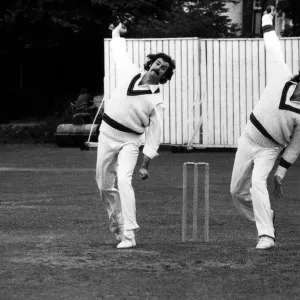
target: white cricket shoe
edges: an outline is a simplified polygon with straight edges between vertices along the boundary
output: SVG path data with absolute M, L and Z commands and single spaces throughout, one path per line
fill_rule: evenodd
M 136 242 L 134 236 L 133 238 L 129 238 L 125 236 L 124 236 L 122 240 L 117 246 L 118 249 L 131 248 L 135 247 L 136 246 Z
M 262 250 L 268 249 L 274 247 L 275 245 L 274 239 L 271 237 L 264 235 L 259 237 L 259 240 L 257 244 L 255 249 Z

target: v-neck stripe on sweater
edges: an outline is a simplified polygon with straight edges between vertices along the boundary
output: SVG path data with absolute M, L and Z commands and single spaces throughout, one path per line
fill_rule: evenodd
M 130 96 L 136 96 L 148 94 L 152 94 L 151 90 L 134 90 L 134 87 L 137 81 L 141 76 L 141 74 L 137 74 L 131 81 L 127 90 L 127 95 Z M 159 87 L 154 93 L 159 93 L 160 91 Z

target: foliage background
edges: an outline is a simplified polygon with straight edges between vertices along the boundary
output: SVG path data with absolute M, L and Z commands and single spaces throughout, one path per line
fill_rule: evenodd
M 286 18 L 292 20 L 293 24 L 293 26 L 287 26 L 285 30 L 282 34 L 284 36 L 300 36 L 300 1 L 298 0 L 282 0 L 278 2 L 277 9 L 280 15 L 282 15 L 282 13 L 285 13 Z
M 83 87 L 88 88 L 92 94 L 103 94 L 104 63 L 103 42 L 104 38 L 110 37 L 109 24 L 117 22 L 119 16 L 123 20 L 127 20 L 129 31 L 128 37 L 167 37 L 194 36 L 213 37 L 234 35 L 234 30 L 228 25 L 230 20 L 220 14 L 224 12 L 224 0 L 208 1 L 191 1 L 187 4 L 179 0 L 134 0 L 130 1 L 118 0 L 0 0 L 0 32 L 1 36 L 0 57 L 2 69 L 0 80 L 5 105 L 5 109 L 0 110 L 0 122 L 32 116 L 42 117 L 53 114 L 61 115 L 70 101 L 75 100 L 79 90 Z M 203 17 L 199 19 L 199 11 Z
M 90 90 L 91 94 L 103 94 L 104 60 L 103 40 L 110 37 L 111 33 L 108 28 L 111 23 L 117 24 L 119 18 L 126 22 L 129 29 L 127 37 L 136 38 L 192 37 L 215 38 L 235 37 L 238 29 L 225 14 L 227 0 L 192 0 L 188 1 L 180 0 L 117 0 L 0 0 L 0 33 L 1 37 L 0 52 L 1 71 L 0 82 L 5 108 L 0 110 L 0 123 L 31 116 L 42 118 L 51 115 L 60 116 L 67 107 L 69 102 L 75 100 L 80 89 L 84 87 Z M 280 9 L 291 15 L 299 29 L 299 17 L 295 12 L 299 12 L 299 0 L 285 0 Z M 231 2 L 238 2 L 242 0 L 229 0 Z

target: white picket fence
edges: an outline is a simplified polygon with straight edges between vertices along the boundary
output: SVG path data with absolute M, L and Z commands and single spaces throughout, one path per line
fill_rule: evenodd
M 147 53 L 165 52 L 176 60 L 176 71 L 170 82 L 161 86 L 165 106 L 163 126 L 163 132 L 161 140 L 163 144 L 180 145 L 187 144 L 201 119 L 202 125 L 194 140 L 194 147 L 236 147 L 238 139 L 259 96 L 266 85 L 268 74 L 264 44 L 262 39 L 209 39 L 187 38 L 178 38 L 174 39 L 127 39 L 127 48 L 132 60 L 142 68 Z M 282 38 L 281 43 L 286 62 L 295 75 L 300 68 L 300 38 Z M 111 39 L 105 39 L 105 69 L 104 90 L 108 98 L 116 85 L 117 77 L 114 63 L 111 56 L 110 45 Z

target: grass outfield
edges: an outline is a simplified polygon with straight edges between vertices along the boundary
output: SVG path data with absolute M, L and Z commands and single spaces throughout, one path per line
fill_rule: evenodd
M 83 152 L 73 148 L 58 148 L 53 145 L 0 145 L 0 250 L 0 300 L 17 299 L 65 299 L 230 299 L 300 299 L 300 164 L 299 159 L 289 170 L 284 181 L 285 198 L 278 201 L 271 199 L 276 215 L 277 246 L 269 251 L 255 251 L 256 237 L 255 225 L 241 216 L 232 204 L 229 192 L 229 186 L 234 157 L 234 152 L 202 152 L 186 154 L 173 154 L 169 151 L 163 151 L 150 164 L 150 178 L 146 181 L 141 181 L 135 172 L 133 180 L 137 202 L 137 218 L 140 228 L 136 235 L 137 247 L 133 249 L 117 250 L 114 238 L 108 230 L 107 218 L 99 198 L 94 177 L 95 173 L 96 151 Z M 200 205 L 199 241 L 181 243 L 182 163 L 186 161 L 201 161 L 210 163 L 210 243 L 203 243 L 203 224 L 202 201 Z M 203 196 L 203 187 L 200 187 L 200 196 Z M 188 191 L 191 196 L 192 185 Z

